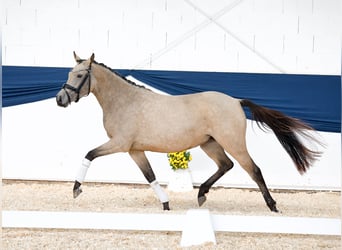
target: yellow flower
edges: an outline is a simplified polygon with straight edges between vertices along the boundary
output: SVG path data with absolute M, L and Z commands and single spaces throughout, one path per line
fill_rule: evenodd
M 173 170 L 182 169 L 187 169 L 188 167 L 188 162 L 192 160 L 192 156 L 191 156 L 190 152 L 186 151 L 182 151 L 180 152 L 176 152 L 168 153 L 167 155 L 169 163 Z

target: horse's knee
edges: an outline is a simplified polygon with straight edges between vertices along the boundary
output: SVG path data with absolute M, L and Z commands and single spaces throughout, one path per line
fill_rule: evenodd
M 93 161 L 97 156 L 97 152 L 98 150 L 96 149 L 94 149 L 90 151 L 86 154 L 85 158 L 89 160 L 89 161 Z
M 135 162 L 142 172 L 147 181 L 150 183 L 154 182 L 156 179 L 153 169 L 152 169 L 148 160 L 145 155 L 144 151 L 129 151 L 129 153 L 131 157 Z
M 151 183 L 156 180 L 156 178 L 154 173 L 151 168 L 150 170 L 149 168 L 149 171 L 143 171 L 143 174 L 148 182 Z

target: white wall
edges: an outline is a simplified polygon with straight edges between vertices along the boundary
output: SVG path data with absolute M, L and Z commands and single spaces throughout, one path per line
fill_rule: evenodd
M 203 1 L 159 0 L 94 1 L 88 0 L 4 0 L 2 8 L 2 61 L 4 65 L 71 67 L 75 64 L 71 53 L 74 49 L 85 58 L 95 51 L 97 61 L 102 62 L 113 68 L 160 69 L 213 71 L 330 74 L 340 74 L 340 28 L 341 20 L 339 0 L 287 0 Z M 72 180 L 81 161 L 88 151 L 107 140 L 102 125 L 101 112 L 93 97 L 91 96 L 66 109 L 58 108 L 53 99 L 3 109 L 3 178 L 54 179 Z M 272 187 L 335 189 L 340 188 L 340 177 L 341 155 L 340 134 L 332 133 L 320 133 L 327 145 L 322 158 L 306 176 L 299 176 L 290 160 L 272 134 L 263 134 L 255 125 L 253 130 L 249 125 L 247 133 L 248 146 L 251 154 L 262 170 L 267 183 Z M 142 174 L 125 153 L 96 159 L 88 173 L 87 180 L 130 182 L 145 182 Z M 215 171 L 215 166 L 203 153 L 196 149 L 191 151 L 194 157 L 191 167 L 195 183 L 201 183 Z M 238 165 L 217 184 L 230 186 L 256 186 Z M 165 154 L 148 153 L 159 180 L 167 184 L 170 172 Z
M 340 40 L 341 20 L 339 0 L 246 0 L 242 1 L 230 0 L 211 1 L 205 0 L 135 0 L 117 1 L 101 0 L 96 1 L 86 0 L 4 0 L 2 20 L 3 40 L 3 65 L 73 66 L 72 53 L 74 49 L 86 58 L 94 51 L 98 60 L 114 68 L 140 68 L 213 71 L 310 73 L 315 74 L 340 74 Z

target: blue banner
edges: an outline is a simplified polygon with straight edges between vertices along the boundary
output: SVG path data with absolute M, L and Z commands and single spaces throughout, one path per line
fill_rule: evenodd
M 341 76 L 319 75 L 270 74 L 254 73 L 205 72 L 145 70 L 115 70 L 124 77 L 129 75 L 155 88 L 173 95 L 187 94 L 205 91 L 219 91 L 240 99 L 248 99 L 260 105 L 280 111 L 290 116 L 301 119 L 320 131 L 341 132 Z M 68 76 L 69 68 L 35 67 L 3 66 L 3 107 L 32 102 L 54 97 L 66 81 Z M 250 117 L 248 111 L 246 116 Z

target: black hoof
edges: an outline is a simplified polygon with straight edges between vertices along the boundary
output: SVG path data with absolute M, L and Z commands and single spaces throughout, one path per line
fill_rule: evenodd
M 201 206 L 205 203 L 206 199 L 206 196 L 204 195 L 199 197 L 198 198 L 198 202 L 199 206 Z
M 73 197 L 76 198 L 82 193 L 82 189 L 80 188 L 73 190 Z
M 209 188 L 211 187 L 208 187 L 204 184 L 202 184 L 199 189 L 198 196 L 198 202 L 199 206 L 202 206 L 206 200 L 207 199 L 205 195 L 206 194 L 209 192 Z
M 170 202 L 166 202 L 162 203 L 163 205 L 163 210 L 170 210 L 169 203 Z
M 277 206 L 272 206 L 274 207 L 270 208 L 272 212 L 278 213 L 280 211 L 275 207 Z
M 276 203 L 277 202 L 273 201 L 269 204 L 268 205 L 269 209 L 273 212 L 278 213 L 279 212 L 277 208 L 276 207 Z
M 76 198 L 82 193 L 82 190 L 80 186 L 82 186 L 80 185 L 82 184 L 77 181 L 76 180 L 74 185 L 73 192 L 73 197 Z

